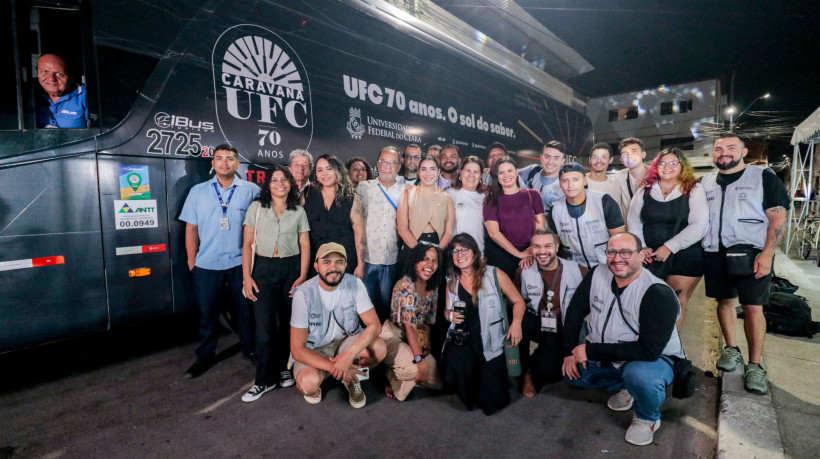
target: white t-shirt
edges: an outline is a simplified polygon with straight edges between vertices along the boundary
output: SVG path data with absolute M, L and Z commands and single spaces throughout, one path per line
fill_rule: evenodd
M 304 295 L 294 295 L 292 306 L 292 314 L 290 324 L 292 328 L 309 328 L 308 305 L 306 304 Z M 357 311 L 360 315 L 373 308 L 373 305 L 361 280 L 356 278 L 356 307 Z M 321 301 L 327 310 L 331 310 L 336 307 L 341 294 L 341 292 L 338 288 L 332 291 L 327 291 L 319 287 Z M 334 321 L 331 322 L 332 336 L 332 342 L 345 338 L 344 330 Z
M 455 221 L 453 230 L 453 234 L 466 233 L 472 236 L 476 241 L 482 254 L 484 250 L 484 230 L 483 207 L 486 195 L 475 191 L 468 191 L 462 188 L 458 189 L 451 187 L 445 191 L 451 196 L 455 209 Z

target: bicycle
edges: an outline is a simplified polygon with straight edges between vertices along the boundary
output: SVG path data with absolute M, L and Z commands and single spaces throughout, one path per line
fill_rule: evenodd
M 806 227 L 804 231 L 800 246 L 800 253 L 803 259 L 807 259 L 809 258 L 813 248 L 816 247 L 820 250 L 820 218 L 814 217 Z

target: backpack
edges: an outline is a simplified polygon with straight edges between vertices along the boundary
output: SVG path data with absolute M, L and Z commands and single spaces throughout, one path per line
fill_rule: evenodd
M 814 333 L 818 332 L 818 322 L 812 322 L 811 309 L 808 304 L 805 297 L 785 292 L 775 292 L 770 294 L 769 304 L 763 306 L 763 312 L 766 320 L 767 328 L 769 332 L 793 336 L 804 336 L 812 338 Z

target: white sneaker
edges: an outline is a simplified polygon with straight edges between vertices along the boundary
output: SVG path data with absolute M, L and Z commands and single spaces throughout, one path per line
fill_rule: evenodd
M 660 419 L 656 421 L 642 420 L 633 415 L 633 420 L 625 435 L 625 440 L 629 443 L 640 446 L 652 444 L 654 438 L 654 434 L 659 428 L 661 424 Z
M 313 396 L 303 395 L 304 399 L 310 404 L 317 404 L 321 402 L 322 398 L 322 392 L 321 388 L 319 388 L 317 394 Z
M 365 406 L 366 402 L 366 396 L 361 387 L 361 385 L 357 378 L 353 380 L 353 381 L 345 385 L 349 393 L 349 401 L 350 405 L 354 408 L 361 408 Z
M 633 403 L 634 399 L 628 391 L 624 389 L 610 397 L 606 405 L 611 409 L 615 411 L 626 411 L 632 408 Z
M 257 400 L 263 396 L 266 393 L 276 388 L 276 383 L 270 386 L 266 386 L 254 385 L 242 396 L 241 400 L 244 402 L 252 402 Z

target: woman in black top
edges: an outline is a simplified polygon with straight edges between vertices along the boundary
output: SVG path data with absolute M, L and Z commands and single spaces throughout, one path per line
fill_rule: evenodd
M 479 406 L 488 416 L 508 405 L 510 401 L 508 378 L 503 346 L 485 346 L 485 339 L 494 344 L 503 339 L 510 339 L 513 346 L 517 346 L 522 337 L 521 323 L 523 318 L 525 305 L 522 297 L 506 274 L 499 269 L 486 265 L 474 239 L 465 232 L 453 237 L 447 248 L 449 269 L 445 318 L 452 323 L 449 337 L 442 353 L 444 381 L 456 392 L 459 398 L 469 410 Z M 512 319 L 508 330 L 494 328 L 504 326 L 498 309 L 493 310 L 496 293 L 499 300 L 502 294 L 512 306 Z M 465 302 L 464 314 L 455 311 L 452 304 L 458 300 Z M 485 325 L 482 334 L 481 311 L 491 322 Z M 488 350 L 498 354 L 488 360 L 485 356 Z M 489 304 L 480 303 L 484 297 Z
M 364 226 L 361 202 L 351 183 L 346 169 L 335 156 L 325 154 L 317 159 L 310 181 L 312 185 L 304 194 L 304 207 L 310 227 L 311 260 L 315 260 L 316 251 L 323 243 L 336 242 L 344 246 L 348 256 L 347 272 L 362 278 L 364 274 Z

